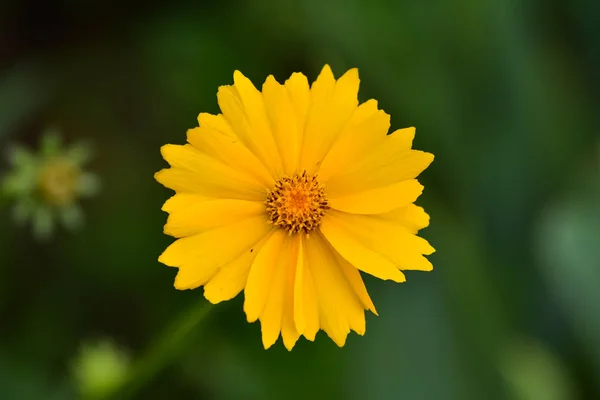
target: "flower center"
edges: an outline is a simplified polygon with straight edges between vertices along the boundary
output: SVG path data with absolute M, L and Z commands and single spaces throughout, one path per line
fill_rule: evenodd
M 49 161 L 43 166 L 39 176 L 38 184 L 42 195 L 49 204 L 60 206 L 70 204 L 75 198 L 77 186 L 77 182 L 79 178 L 80 172 L 78 167 L 67 161 L 59 159 Z
M 327 209 L 329 208 L 325 193 L 324 187 L 318 183 L 316 176 L 310 176 L 305 171 L 301 174 L 295 174 L 290 177 L 283 177 L 276 184 L 274 189 L 267 192 L 267 197 L 266 204 L 269 217 L 269 223 L 279 226 L 287 230 L 290 234 L 295 233 L 303 232 L 307 234 L 316 229 L 319 225 Z

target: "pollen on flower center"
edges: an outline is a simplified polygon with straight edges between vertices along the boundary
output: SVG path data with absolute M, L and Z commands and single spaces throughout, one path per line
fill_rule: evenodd
M 266 203 L 270 223 L 285 229 L 291 234 L 300 232 L 309 233 L 315 230 L 319 225 L 325 213 L 329 207 L 325 193 L 324 187 L 318 183 L 316 176 L 311 176 L 304 171 L 302 174 L 295 174 L 291 177 L 285 176 L 278 181 L 273 189 L 268 191 Z

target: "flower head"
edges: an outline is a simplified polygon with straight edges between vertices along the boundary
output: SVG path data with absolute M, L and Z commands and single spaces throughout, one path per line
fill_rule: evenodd
M 17 223 L 23 223 L 31 219 L 35 235 L 41 239 L 47 238 L 52 232 L 56 221 L 60 221 L 68 229 L 77 229 L 82 225 L 83 215 L 78 203 L 78 198 L 93 195 L 98 190 L 98 180 L 95 175 L 85 171 L 81 168 L 87 163 L 91 155 L 89 147 L 81 143 L 64 148 L 61 144 L 58 134 L 54 131 L 48 131 L 42 137 L 40 152 L 36 153 L 21 146 L 14 146 L 9 152 L 9 158 L 12 168 L 2 181 L 1 189 L 4 194 L 15 202 L 13 214 Z
M 400 129 L 389 135 L 390 117 L 371 100 L 359 105 L 357 98 L 359 81 L 357 69 L 352 69 L 337 80 L 326 65 L 311 87 L 303 74 L 295 73 L 282 85 L 269 75 L 260 91 L 237 70 L 234 74 L 234 85 L 220 87 L 217 96 L 222 115 L 199 114 L 199 127 L 188 130 L 186 145 L 164 145 L 161 153 L 170 166 L 154 175 L 160 183 L 176 192 L 163 206 L 169 215 L 164 232 L 178 239 L 158 258 L 161 263 L 179 268 L 175 283 L 177 289 L 191 289 L 204 286 L 204 296 L 213 303 L 229 300 L 244 291 L 244 309 L 249 323 L 260 319 L 264 347 L 269 348 L 281 334 L 285 347 L 292 349 L 301 334 L 311 341 L 322 328 L 336 344 L 343 347 L 350 329 L 362 335 L 365 331 L 365 309 L 376 313 L 359 271 L 387 280 L 404 282 L 403 270 L 431 270 L 433 265 L 424 257 L 435 250 L 416 233 L 429 224 L 429 217 L 422 208 L 413 204 L 424 188 L 415 179 L 433 160 L 432 154 L 411 149 L 415 128 Z

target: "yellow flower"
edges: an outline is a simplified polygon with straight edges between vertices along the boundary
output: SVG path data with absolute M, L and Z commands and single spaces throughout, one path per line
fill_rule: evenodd
M 359 78 L 357 69 L 352 69 L 336 80 L 327 64 L 311 87 L 303 74 L 295 73 L 282 85 L 269 75 L 260 91 L 237 70 L 234 74 L 234 86 L 220 86 L 217 96 L 222 115 L 201 113 L 198 118 L 199 127 L 187 131 L 187 145 L 166 145 L 161 148 L 163 158 L 172 166 L 155 174 L 156 180 L 177 193 L 164 204 L 163 210 L 170 214 L 163 232 L 178 239 L 158 258 L 163 264 L 179 268 L 175 283 L 177 289 L 191 289 L 204 286 L 204 295 L 212 303 L 230 300 L 244 290 L 244 309 L 249 323 L 260 319 L 264 348 L 270 348 L 281 334 L 285 347 L 291 350 L 301 334 L 311 341 L 322 328 L 337 345 L 343 346 L 351 329 L 363 336 L 365 329 L 365 310 L 376 311 L 364 285 L 360 271 L 384 280 L 406 281 L 402 270 L 430 271 L 433 265 L 423 256 L 435 252 L 428 242 L 415 234 L 429 224 L 429 217 L 422 208 L 413 204 L 424 188 L 415 178 L 434 160 L 432 154 L 411 149 L 415 128 L 405 128 L 388 135 L 391 117 L 378 108 L 375 99 L 358 105 Z

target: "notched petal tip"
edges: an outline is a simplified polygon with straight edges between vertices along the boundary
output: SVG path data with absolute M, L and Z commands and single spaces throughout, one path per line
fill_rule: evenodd
M 190 149 L 190 145 L 186 144 L 181 145 L 175 144 L 164 144 L 160 149 L 161 155 L 166 162 L 171 166 L 173 166 L 174 162 L 181 157 L 182 151 L 186 151 Z
M 426 168 L 433 162 L 435 158 L 434 154 L 427 152 L 423 152 L 421 151 L 426 158 L 427 162 L 425 163 L 427 164 Z
M 406 282 L 406 278 L 405 274 L 401 271 L 399 271 L 400 275 L 396 276 L 397 279 L 390 279 L 397 283 L 402 283 Z
M 177 235 L 169 228 L 169 224 L 168 223 L 163 226 L 163 234 L 169 236 L 176 238 L 177 238 Z
M 351 68 L 342 75 L 338 80 L 340 80 L 344 79 L 360 81 L 358 68 Z
M 200 285 L 196 286 L 190 286 L 188 282 L 188 284 L 184 284 L 181 280 L 180 275 L 182 274 L 178 273 L 175 279 L 174 284 L 174 288 L 180 291 L 189 290 L 191 290 L 196 288 Z
M 204 291 L 204 295 L 205 299 L 211 303 L 211 304 L 215 305 L 228 300 L 222 300 L 214 298 L 211 295 L 207 295 L 206 291 Z
M 375 99 L 369 99 L 359 105 L 363 107 L 367 110 L 369 110 L 369 115 L 376 114 L 374 113 L 383 112 L 390 119 L 390 115 L 383 110 L 379 109 L 379 105 L 377 100 Z
M 174 267 L 179 268 L 180 266 L 178 263 L 174 263 L 172 259 L 173 244 L 177 243 L 179 241 L 177 240 L 172 243 L 162 252 L 158 258 L 158 261 L 163 264 L 169 267 Z
M 312 334 L 308 334 L 304 333 L 302 334 L 308 341 L 313 342 L 314 342 L 316 338 L 316 333 Z
M 227 96 L 232 95 L 237 93 L 236 89 L 234 85 L 221 85 L 218 87 L 217 94 L 217 98 L 221 97 L 222 96 Z
M 280 329 L 273 329 L 273 326 L 266 326 L 266 323 L 261 318 L 261 328 L 262 342 L 265 349 L 266 350 L 273 346 L 278 340 L 281 334 Z
M 233 74 L 233 82 L 234 82 L 232 86 L 234 87 L 249 80 L 242 72 L 236 69 Z
M 434 160 L 435 156 L 431 153 L 420 150 L 417 150 L 413 149 L 409 151 L 416 157 L 416 162 L 420 164 L 420 171 L 418 175 L 419 175 L 424 171 L 431 165 Z
M 431 155 L 431 162 L 433 162 L 435 158 L 435 155 L 432 153 L 426 153 Z
M 286 349 L 287 350 L 289 351 L 287 352 L 291 352 L 295 346 L 295 344 L 287 345 L 284 343 L 284 345 Z
M 335 338 L 330 335 L 329 336 L 334 343 L 339 347 L 341 348 L 345 346 L 347 339 L 348 334 L 349 332 L 346 333 L 339 338 Z
M 186 290 L 190 290 L 191 288 L 185 286 L 178 283 L 177 280 L 174 283 L 174 288 L 177 290 L 182 291 Z
M 171 144 L 166 144 L 162 146 L 161 145 L 160 152 L 164 159 L 166 153 L 172 149 L 178 146 L 179 145 Z
M 357 335 L 362 336 L 364 336 L 366 333 L 366 325 L 360 328 L 361 329 L 352 328 L 352 332 L 353 330 Z
M 332 70 L 329 64 L 325 63 L 327 64 L 324 64 L 323 69 L 322 67 L 321 73 L 326 72 L 332 72 Z
M 279 86 L 281 85 L 273 75 L 269 75 L 265 80 L 265 81 L 263 84 L 263 92 L 264 90 L 264 86 L 268 84 L 269 85 L 274 85 Z
M 286 83 L 292 80 L 296 80 L 298 79 L 303 80 L 307 80 L 307 77 L 301 72 L 295 72 L 290 75 L 290 77 L 284 82 Z
M 162 205 L 161 210 L 162 211 L 166 213 L 170 213 L 169 209 L 170 210 L 171 210 L 169 206 L 168 207 L 167 202 L 166 202 Z M 156 174 L 155 175 L 156 177 Z
M 190 128 L 186 130 L 186 139 L 187 143 L 190 143 L 190 137 L 194 135 L 195 133 L 202 134 L 203 130 L 200 126 L 196 127 Z M 200 118 L 199 116 L 198 118 Z
M 250 313 L 249 314 L 250 310 L 247 301 L 244 301 L 243 310 L 246 315 L 247 322 L 249 323 L 253 323 L 257 321 L 259 316 L 258 315 L 254 315 Z
M 419 231 L 420 231 L 426 228 L 430 225 L 430 216 L 421 208 L 423 207 L 418 207 L 422 210 L 423 217 L 423 221 L 419 226 L 415 228 L 415 235 L 417 235 Z M 434 251 L 435 253 L 435 248 Z
M 335 80 L 335 78 L 333 72 L 331 68 L 328 64 L 325 64 L 318 76 L 315 82 L 321 79 L 328 79 Z
M 234 82 L 237 80 L 242 79 L 247 79 L 243 74 L 242 72 L 236 69 L 233 74 Z
M 265 350 L 267 350 L 275 343 L 270 343 L 270 344 L 266 342 L 263 339 L 263 346 Z
M 202 112 L 198 114 L 197 119 L 197 120 L 199 127 L 204 127 L 202 126 L 206 123 L 202 122 L 207 120 L 205 119 L 213 118 L 217 116 L 206 112 Z
M 394 132 L 394 133 L 398 132 L 398 135 L 404 135 L 409 139 L 411 144 L 416 134 L 416 127 L 412 126 L 410 127 L 402 128 L 395 131 Z
M 436 252 L 436 249 L 432 246 L 430 245 L 429 253 L 424 254 L 426 255 L 430 255 Z M 433 270 L 433 267 L 432 268 Z
M 176 290 L 180 290 L 181 291 L 190 289 L 189 286 L 184 286 L 181 282 L 181 272 L 177 266 L 178 270 L 178 271 L 175 277 L 173 285 Z M 161 261 L 162 256 L 163 258 L 164 251 L 159 258 L 158 261 L 168 266 L 172 266 L 164 263 L 164 260 Z
M 220 303 L 221 302 L 223 301 L 213 299 L 212 297 L 207 297 L 206 295 L 204 296 L 206 300 L 210 302 L 212 305 L 216 305 Z
M 170 168 L 164 168 L 154 174 L 154 179 L 158 182 L 164 185 L 163 179 L 163 175 L 167 172 L 166 171 L 170 170 Z
M 291 352 L 297 342 L 299 338 L 299 335 L 296 335 L 292 337 L 287 337 L 284 335 L 282 335 L 283 343 L 286 349 L 290 352 Z
M 234 81 L 234 86 L 247 87 L 256 89 L 254 85 L 251 80 L 238 70 L 235 70 L 233 75 Z
M 310 87 L 310 86 L 308 82 L 308 78 L 301 72 L 294 72 L 289 78 L 285 80 L 284 85 L 289 88 L 290 86 L 293 87 L 301 88 L 306 89 L 307 94 Z
M 428 240 L 417 234 L 413 234 L 419 242 L 419 253 L 423 255 L 429 255 L 434 254 L 435 250 L 431 245 Z

